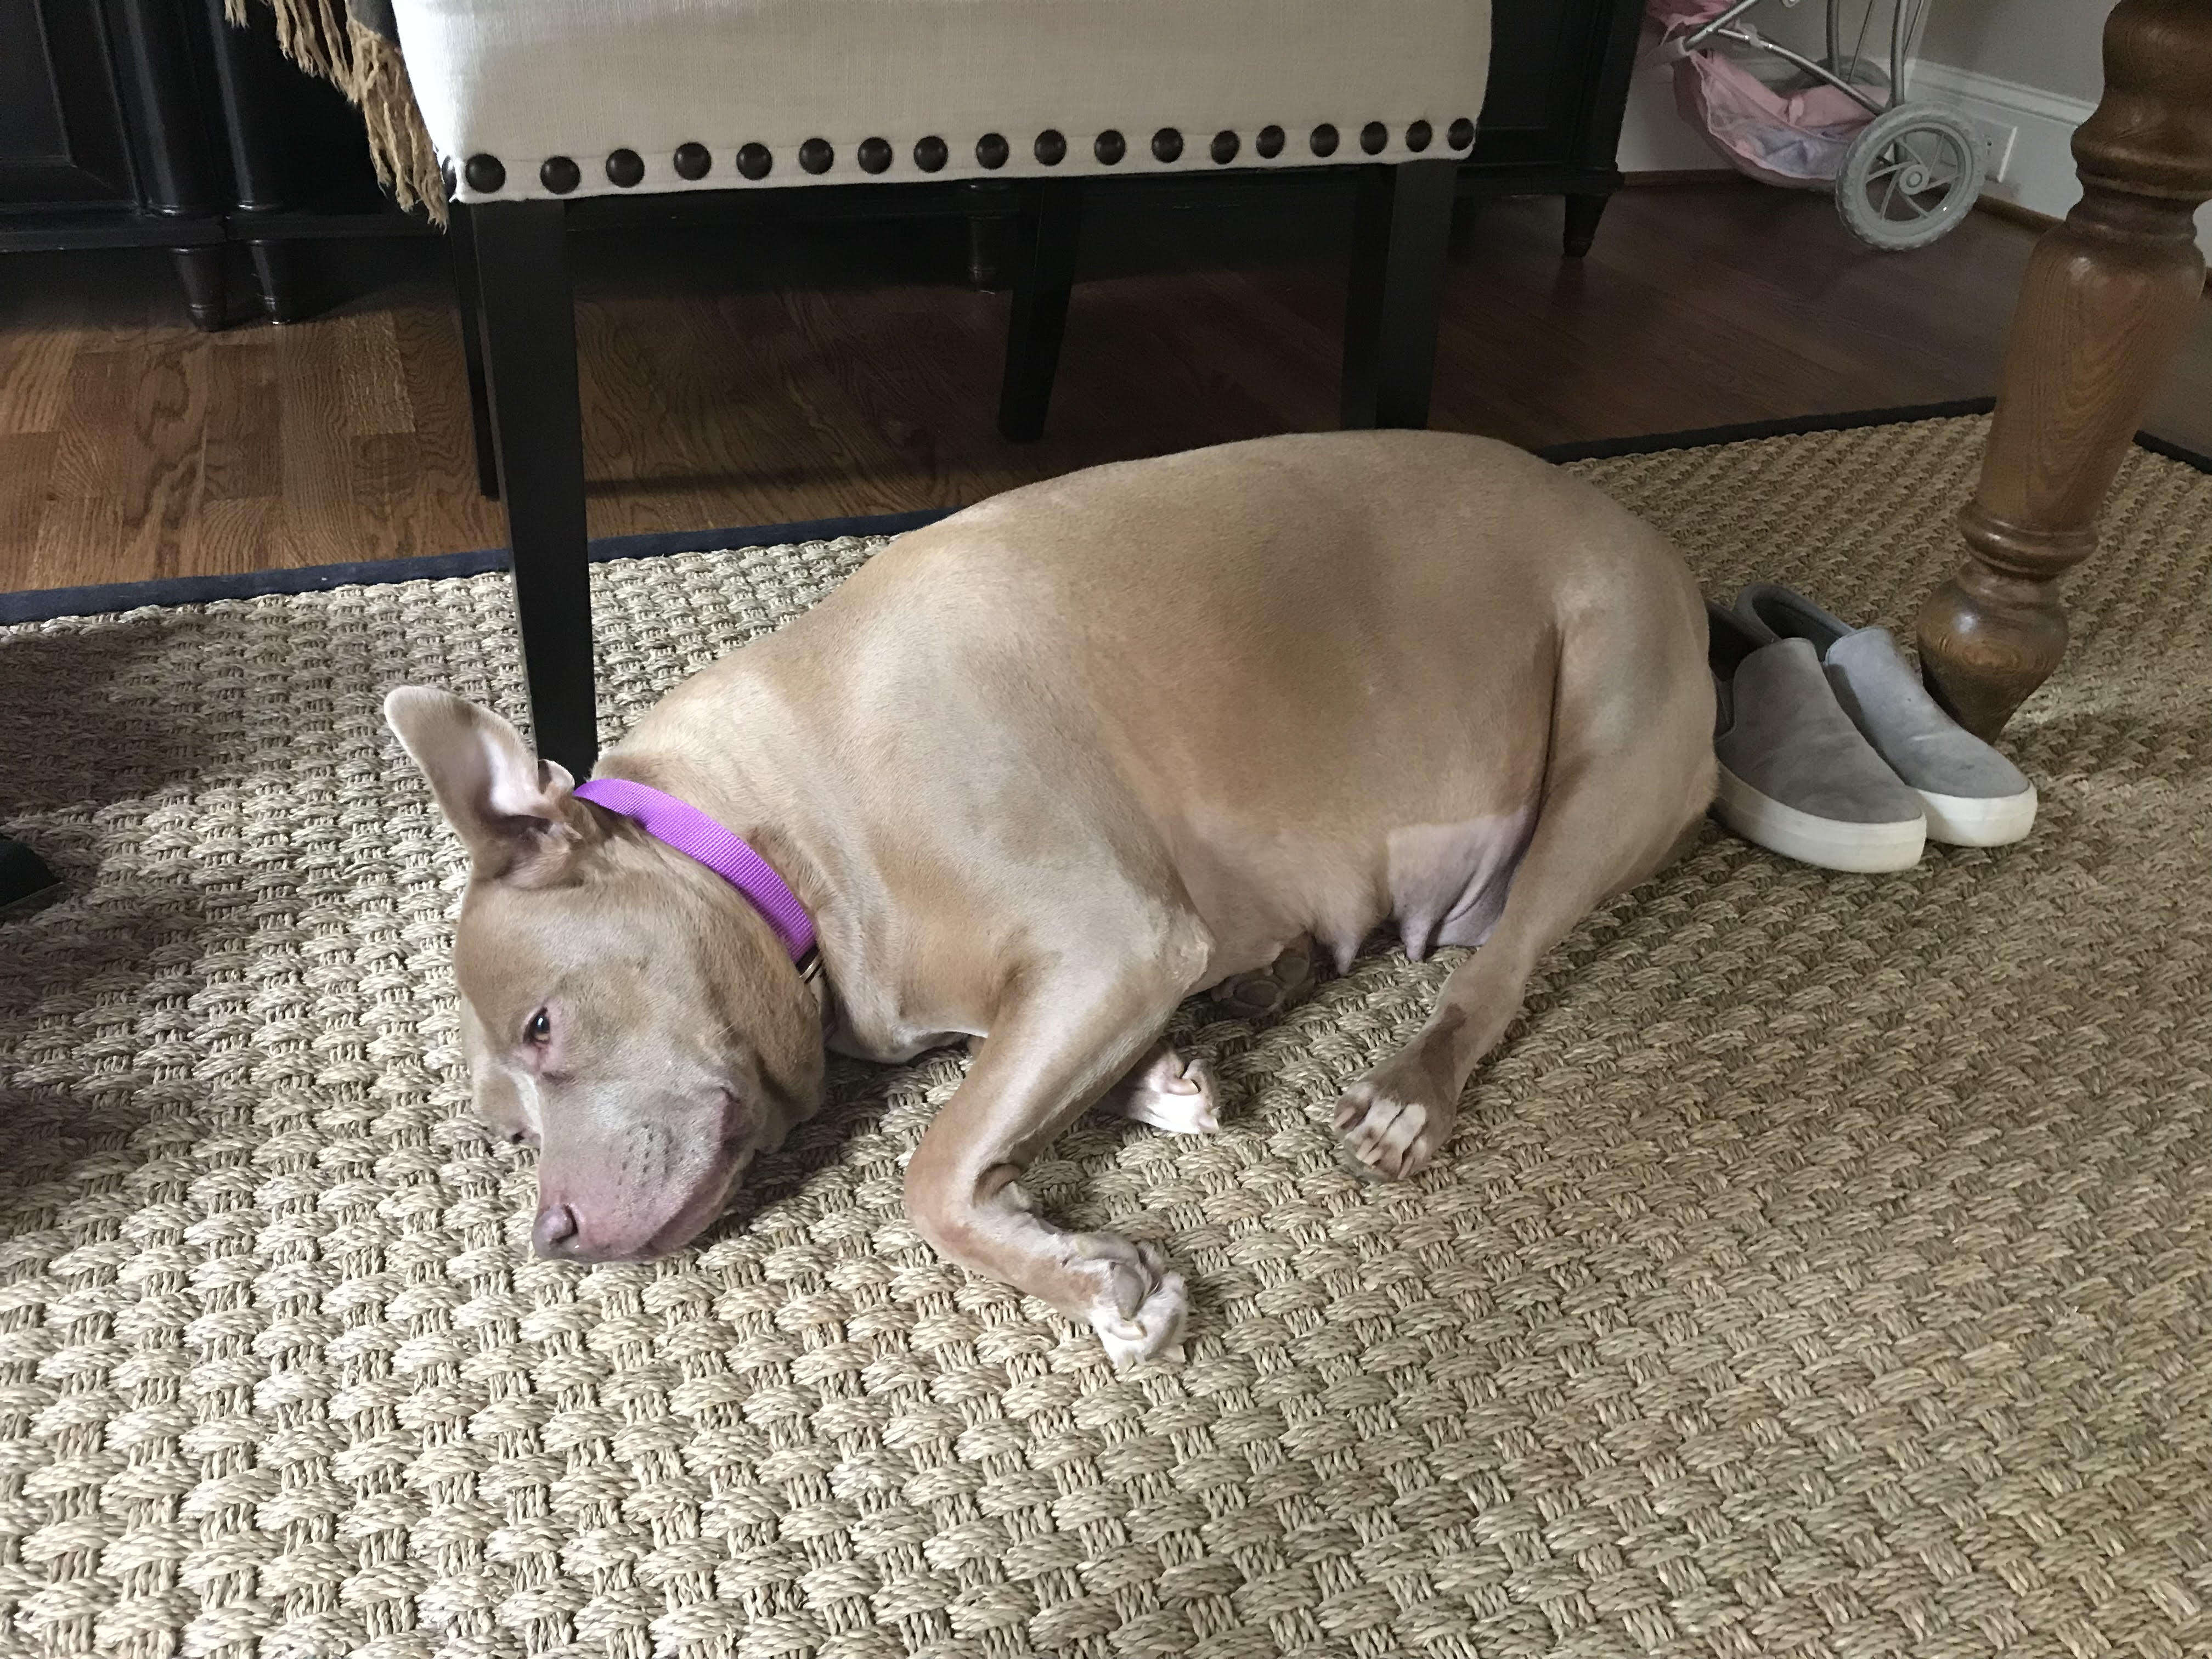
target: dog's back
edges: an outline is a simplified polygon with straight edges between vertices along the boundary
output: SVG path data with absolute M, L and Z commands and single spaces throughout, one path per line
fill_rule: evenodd
M 1541 795 L 1561 653 L 1570 633 L 1595 621 L 1615 633 L 1619 672 L 1659 684 L 1699 672 L 1701 614 L 1693 583 L 1665 539 L 1588 484 L 1503 443 L 1455 434 L 1395 432 L 1280 437 L 1096 469 L 1015 491 L 902 538 L 811 613 L 695 681 L 685 691 L 726 708 L 720 677 L 763 677 L 813 758 L 866 756 L 857 787 L 915 801 L 915 823 L 954 823 L 1019 859 L 1022 841 L 1059 848 L 1103 841 L 1124 860 L 1165 860 L 1219 941 L 1222 972 L 1243 971 L 1310 925 L 1345 955 L 1383 913 L 1399 915 L 1410 948 L 1473 939 L 1437 931 L 1508 875 Z M 900 754 L 881 751 L 885 729 L 906 734 Z M 1014 782 L 1042 766 L 1036 791 Z

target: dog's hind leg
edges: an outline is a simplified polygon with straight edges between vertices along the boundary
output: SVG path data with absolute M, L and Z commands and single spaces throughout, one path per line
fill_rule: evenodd
M 1334 1116 L 1351 1155 L 1378 1173 L 1395 1177 L 1417 1172 L 1449 1134 L 1461 1094 L 1476 1066 L 1512 1023 L 1536 963 L 1601 902 L 1634 885 L 1667 863 L 1710 802 L 1715 772 L 1711 751 L 1712 690 L 1702 656 L 1702 638 L 1662 629 L 1655 649 L 1648 613 L 1625 632 L 1623 624 L 1592 629 L 1563 652 L 1545 792 L 1536 825 L 1487 943 L 1449 975 L 1432 1015 L 1413 1040 L 1343 1094 Z
M 1285 950 L 1269 967 L 1251 973 L 1235 975 L 1213 987 L 1207 994 L 1231 1015 L 1249 1019 L 1263 1019 L 1278 1015 L 1304 998 L 1322 977 L 1318 947 L 1310 935 L 1303 936 Z
M 1188 1060 L 1164 1039 L 1095 1104 L 1094 1110 L 1123 1117 L 1173 1133 L 1211 1133 L 1220 1128 L 1217 1088 L 1211 1068 L 1205 1061 Z

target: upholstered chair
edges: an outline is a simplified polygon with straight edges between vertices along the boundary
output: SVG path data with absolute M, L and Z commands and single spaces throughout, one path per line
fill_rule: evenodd
M 1000 425 L 1018 440 L 1041 431 L 1066 311 L 1083 193 L 1103 180 L 1174 180 L 1230 170 L 1359 169 L 1358 202 L 1344 349 L 1343 420 L 1347 426 L 1424 424 L 1456 162 L 1473 147 L 1491 46 L 1488 0 L 392 0 L 407 75 L 448 181 L 484 484 L 507 502 L 527 673 L 539 750 L 582 775 L 596 750 L 577 368 L 563 234 L 573 220 L 596 223 L 637 198 L 848 189 L 883 192 L 885 211 L 968 211 L 977 180 L 1011 185 L 1018 228 Z

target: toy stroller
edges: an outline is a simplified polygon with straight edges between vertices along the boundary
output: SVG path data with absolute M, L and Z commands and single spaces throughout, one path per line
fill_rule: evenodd
M 1948 233 L 1974 205 L 1984 179 L 1981 143 L 1962 117 L 1936 106 L 1901 100 L 1905 50 L 1926 1 L 1893 0 L 1887 73 L 1840 48 L 1838 0 L 1826 0 L 1826 52 L 1820 63 L 1762 36 L 1745 16 L 1765 0 L 1650 0 L 1650 12 L 1665 30 L 1662 50 L 1676 58 L 1676 100 L 1683 112 L 1738 170 L 1771 183 L 1806 189 L 1831 185 L 1843 222 L 1862 240 L 1879 249 L 1900 250 L 1927 246 Z M 1728 55 L 1716 48 L 1722 40 L 1749 49 L 1751 56 Z M 1879 0 L 1869 0 L 1861 36 Z

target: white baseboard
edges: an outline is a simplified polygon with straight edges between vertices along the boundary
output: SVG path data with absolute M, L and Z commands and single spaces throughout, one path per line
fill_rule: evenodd
M 2055 219 L 2063 216 L 2079 198 L 2079 187 L 2069 145 L 2073 131 L 2093 112 L 2094 104 L 1936 62 L 1916 59 L 1908 69 L 1907 88 L 1911 99 L 1937 103 L 1966 115 L 1995 142 L 1987 146 L 1990 171 L 1984 193 Z
M 1931 60 L 1914 59 L 1908 68 L 1907 90 L 1911 98 L 1941 104 L 1968 117 L 1987 137 L 1990 174 L 1984 193 L 2054 219 L 2063 217 L 2080 197 L 2079 184 L 2069 146 L 2073 131 L 2094 111 L 2094 104 Z M 2197 218 L 2199 245 L 2212 259 L 2212 206 Z

